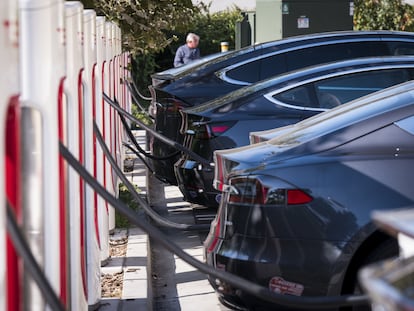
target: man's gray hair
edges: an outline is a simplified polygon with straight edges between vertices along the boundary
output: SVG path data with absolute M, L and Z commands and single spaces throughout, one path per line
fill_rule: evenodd
M 186 42 L 199 41 L 199 36 L 194 33 L 188 33 L 187 37 L 186 38 Z

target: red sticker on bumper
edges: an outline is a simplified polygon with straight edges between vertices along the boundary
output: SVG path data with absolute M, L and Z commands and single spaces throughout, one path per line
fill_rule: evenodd
M 301 296 L 304 289 L 304 286 L 300 284 L 287 281 L 280 277 L 273 277 L 269 282 L 269 289 L 273 292 L 281 294 L 286 294 L 290 295 Z

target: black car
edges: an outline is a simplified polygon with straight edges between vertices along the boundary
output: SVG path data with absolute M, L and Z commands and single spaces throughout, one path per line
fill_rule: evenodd
M 267 287 L 272 291 L 299 296 L 335 296 L 360 292 L 357 274 L 362 266 L 381 259 L 399 255 L 398 242 L 377 228 L 371 219 L 371 212 L 404 208 L 414 208 L 414 194 L 411 183 L 414 175 L 414 82 L 410 81 L 372 94 L 330 110 L 302 122 L 269 141 L 240 148 L 215 152 L 215 186 L 224 191 L 220 206 L 204 244 L 206 262 L 217 269 L 227 271 Z M 269 307 L 265 302 L 249 295 L 219 280 L 210 278 L 210 282 L 225 303 L 252 310 Z
M 171 68 L 151 75 L 152 84 L 149 88 L 152 98 L 151 104 L 149 108 L 149 112 L 150 116 L 155 117 L 157 109 L 157 95 L 156 90 L 162 89 L 163 86 L 167 85 L 172 83 L 180 77 L 190 74 L 193 71 L 211 61 L 217 58 L 221 58 L 229 52 L 221 52 L 205 56 L 191 62 L 178 67 Z
M 351 58 L 371 56 L 414 54 L 414 34 L 409 32 L 381 31 L 343 31 L 329 33 L 311 34 L 283 39 L 251 46 L 219 55 L 214 55 L 211 60 L 206 62 L 202 60 L 195 65 L 152 75 L 153 83 L 150 87 L 152 95 L 151 111 L 154 117 L 154 127 L 156 131 L 181 144 L 184 137 L 179 133 L 180 119 L 179 111 L 183 108 L 195 106 L 233 91 L 245 86 L 279 74 L 316 64 Z M 158 159 L 152 162 L 154 173 L 160 180 L 177 185 L 172 165 L 177 161 L 176 150 L 159 139 L 151 138 L 149 144 L 152 154 Z
M 277 128 L 295 123 L 344 103 L 376 91 L 410 80 L 414 78 L 414 56 L 397 57 L 392 55 L 387 57 L 362 58 L 337 62 L 315 66 L 278 76 L 243 88 L 199 106 L 182 110 L 183 119 L 184 145 L 189 149 L 213 163 L 213 151 L 221 149 L 229 149 L 249 144 L 249 132 L 254 131 Z M 186 201 L 217 208 L 220 201 L 221 193 L 213 188 L 213 166 L 203 165 L 184 152 L 175 165 L 175 172 L 179 187 Z

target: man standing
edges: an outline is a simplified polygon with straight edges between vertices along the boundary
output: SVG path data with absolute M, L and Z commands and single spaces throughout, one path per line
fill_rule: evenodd
M 189 33 L 187 36 L 186 40 L 186 44 L 183 45 L 178 48 L 175 55 L 174 62 L 174 67 L 177 67 L 188 63 L 192 61 L 200 58 L 200 51 L 198 47 L 199 41 L 199 36 L 193 33 Z

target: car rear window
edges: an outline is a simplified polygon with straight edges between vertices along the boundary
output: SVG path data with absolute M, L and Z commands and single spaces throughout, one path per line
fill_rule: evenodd
M 227 72 L 226 75 L 228 77 L 235 80 L 242 81 L 250 83 L 255 83 L 253 82 L 259 81 L 259 72 L 257 69 L 257 61 L 253 61 L 237 67 Z
M 412 79 L 412 70 L 402 69 L 390 69 L 386 70 L 357 73 L 341 77 L 326 80 L 315 83 L 315 88 L 319 101 L 320 108 L 332 108 L 329 103 L 325 104 L 321 99 L 324 94 L 330 94 L 337 99 L 340 104 L 344 103 L 371 93 L 377 91 L 381 90 L 394 85 L 405 82 Z
M 332 108 L 344 103 L 374 92 L 384 89 L 391 86 L 411 80 L 414 76 L 414 69 L 399 68 L 397 69 L 388 69 L 354 73 L 336 77 L 324 79 L 325 80 L 310 83 L 293 88 L 272 96 L 277 100 L 283 103 L 302 107 L 328 109 Z
M 235 66 L 224 74 L 228 78 L 241 83 L 253 83 L 290 71 L 318 64 L 334 61 L 362 57 L 396 55 L 414 55 L 414 43 L 397 41 L 361 41 L 357 42 L 335 42 L 317 46 L 301 48 L 271 55 L 267 57 L 257 58 L 252 59 Z
M 391 54 L 396 56 L 401 55 L 414 55 L 414 43 L 408 43 L 410 42 L 405 43 L 397 42 L 388 42 L 389 49 Z
M 289 71 L 308 66 L 323 63 L 339 60 L 361 57 L 390 55 L 389 46 L 384 42 L 373 42 L 368 41 L 364 42 L 348 42 L 324 45 L 288 52 L 286 61 L 287 61 Z

